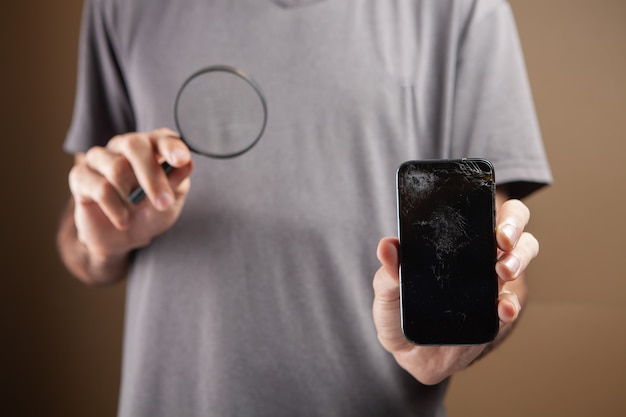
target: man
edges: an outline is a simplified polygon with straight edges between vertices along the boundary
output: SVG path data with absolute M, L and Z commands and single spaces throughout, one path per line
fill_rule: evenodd
M 518 199 L 551 180 L 538 130 L 513 20 L 507 2 L 495 0 L 376 1 L 216 1 L 92 0 L 85 5 L 75 114 L 65 147 L 77 157 L 69 177 L 72 196 L 59 231 L 59 249 L 69 269 L 86 283 L 105 284 L 128 278 L 123 370 L 119 416 L 214 415 L 373 415 L 445 415 L 442 402 L 449 376 L 467 366 L 507 336 L 526 299 L 524 271 L 539 249 L 536 239 L 524 231 L 529 211 Z M 499 182 L 497 224 L 500 334 L 491 346 L 420 347 L 411 344 L 400 334 L 397 239 L 379 237 L 395 233 L 394 171 L 406 159 L 486 157 L 494 163 Z M 264 89 L 269 109 L 268 126 L 260 143 L 247 154 L 227 161 L 193 156 L 174 131 L 172 109 L 177 90 L 187 76 L 206 65 L 229 64 L 249 71 Z M 126 196 L 139 183 L 148 196 L 138 207 L 128 203 Z M 177 168 L 167 177 L 159 166 L 163 160 Z M 375 241 L 379 241 L 378 265 L 374 256 Z

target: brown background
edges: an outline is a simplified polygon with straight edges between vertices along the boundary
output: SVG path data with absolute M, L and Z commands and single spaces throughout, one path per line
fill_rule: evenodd
M 504 346 L 454 379 L 448 401 L 450 416 L 626 416 L 626 281 L 624 243 L 626 235 L 624 169 L 626 147 L 626 2 L 622 0 L 511 0 L 518 23 L 541 124 L 557 184 L 527 200 L 534 213 L 531 228 L 541 241 L 542 253 L 530 269 L 532 298 L 517 332 Z M 76 52 L 81 0 L 37 0 L 29 2 L 3 2 L 0 11 L 1 72 L 0 80 L 4 175 L 2 198 L 2 282 L 0 293 L 0 414 L 10 416 L 114 416 L 118 389 L 124 287 L 101 289 L 86 288 L 71 279 L 58 260 L 53 243 L 58 216 L 67 196 L 67 173 L 72 160 L 59 150 L 70 119 L 74 92 Z

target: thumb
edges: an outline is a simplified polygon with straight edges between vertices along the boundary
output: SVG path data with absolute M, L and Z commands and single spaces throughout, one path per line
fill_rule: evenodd
M 397 238 L 393 237 L 385 237 L 379 242 L 377 250 L 377 256 L 382 265 L 383 268 L 392 279 L 399 280 L 399 242 Z
M 373 282 L 374 291 L 373 314 L 374 321 L 377 331 L 379 340 L 385 349 L 392 353 L 403 350 L 407 346 L 407 342 L 402 333 L 400 311 L 399 270 L 399 244 L 397 238 L 383 238 L 379 243 L 377 251 L 377 256 L 382 265 L 376 273 Z

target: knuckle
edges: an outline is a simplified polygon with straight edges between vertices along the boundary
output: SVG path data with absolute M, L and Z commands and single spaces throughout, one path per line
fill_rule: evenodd
M 127 156 L 131 151 L 131 153 L 141 149 L 145 149 L 146 145 L 148 144 L 148 140 L 145 134 L 134 132 L 115 136 L 108 142 L 107 147 L 110 150 L 116 153 L 126 154 Z
M 523 232 L 522 237 L 524 243 L 523 247 L 526 248 L 526 251 L 531 259 L 537 256 L 539 251 L 539 242 L 534 235 L 529 232 Z
M 515 218 L 520 225 L 525 225 L 530 217 L 530 210 L 521 200 L 517 199 L 513 199 L 506 202 L 506 212 Z
M 85 154 L 85 157 L 88 164 L 92 161 L 99 155 L 104 151 L 104 148 L 100 146 L 94 146 L 90 148 L 89 148 Z
M 530 210 L 521 200 L 515 199 L 511 200 L 512 208 L 513 209 L 512 213 L 518 218 L 521 225 L 525 225 L 527 223 L 530 216 Z
M 120 143 L 123 143 L 130 134 L 119 134 L 114 136 L 108 141 L 107 146 L 108 147 L 114 147 L 112 148 L 118 147 Z
M 93 199 L 99 203 L 102 204 L 109 202 L 115 196 L 116 192 L 113 186 L 107 181 L 102 180 L 94 189 Z
M 166 136 L 171 134 L 172 132 L 171 130 L 165 127 L 161 127 L 152 131 L 153 134 Z
M 78 183 L 82 177 L 81 173 L 83 169 L 82 166 L 76 165 L 70 169 L 68 176 L 68 182 L 72 193 L 76 193 L 76 191 L 78 187 Z
M 70 187 L 70 191 L 75 194 L 86 187 L 83 185 L 89 182 L 89 178 L 91 174 L 91 169 L 84 163 L 73 165 L 68 173 L 68 183 Z
M 110 178 L 113 180 L 117 180 L 128 177 L 128 173 L 131 168 L 129 163 L 127 159 L 120 156 L 116 156 L 113 160 L 109 168 L 110 174 Z
M 138 134 L 134 134 L 130 135 L 126 135 L 126 139 L 124 142 L 123 148 L 129 152 L 136 152 L 145 148 L 147 144 L 147 139 L 144 135 Z
M 523 217 L 527 221 L 530 219 L 531 213 L 529 208 L 525 204 L 520 201 L 520 210 Z
M 372 284 L 375 296 L 379 298 L 381 297 L 389 291 L 390 283 L 391 279 L 386 271 L 384 267 L 380 267 L 376 272 L 373 279 Z

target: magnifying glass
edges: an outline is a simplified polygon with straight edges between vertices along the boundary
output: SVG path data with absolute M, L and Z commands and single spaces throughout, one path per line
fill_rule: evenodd
M 225 159 L 237 157 L 247 152 L 255 146 L 263 134 L 267 121 L 267 106 L 265 98 L 258 84 L 246 73 L 235 67 L 220 65 L 203 68 L 194 73 L 186 79 L 177 94 L 174 111 L 175 123 L 181 138 L 191 151 L 212 158 Z M 138 187 L 129 194 L 128 200 L 135 205 L 140 203 L 146 196 L 142 188 Z M 171 172 L 174 168 L 166 162 L 161 165 L 166 173 Z

